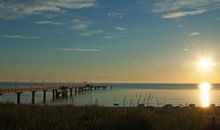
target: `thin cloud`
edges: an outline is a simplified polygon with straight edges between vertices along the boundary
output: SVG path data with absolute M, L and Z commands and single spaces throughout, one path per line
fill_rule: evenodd
M 202 14 L 203 13 L 208 11 L 206 10 L 196 10 L 192 11 L 180 11 L 166 14 L 162 16 L 162 18 L 169 19 L 173 19 L 180 18 L 185 16 L 189 16 Z
M 57 25 L 63 25 L 63 23 L 61 22 L 52 21 L 48 20 L 44 20 L 40 21 L 37 21 L 34 23 L 42 25 L 46 24 Z
M 158 13 L 162 14 L 162 17 L 160 18 L 169 18 L 167 19 L 179 18 L 187 16 L 190 16 L 202 14 L 211 10 L 218 9 L 220 8 L 220 0 L 215 0 L 211 1 L 207 0 L 170 0 L 168 1 L 158 2 L 154 4 L 152 12 L 154 13 Z
M 189 51 L 189 49 L 187 48 L 182 49 L 185 51 Z
M 177 0 L 173 1 L 169 0 L 171 1 L 167 1 L 159 2 L 155 3 L 154 6 L 153 12 L 158 13 L 170 12 L 174 11 L 183 10 L 191 10 L 204 8 L 204 6 L 206 6 L 211 3 L 206 0 Z
M 115 17 L 121 19 L 124 17 L 124 13 L 120 12 L 109 12 L 107 15 L 110 17 Z
M 103 30 L 87 30 L 89 31 L 82 32 L 81 31 L 80 36 L 91 36 L 97 34 L 103 33 Z
M 88 28 L 91 24 L 91 22 L 89 21 L 85 21 L 78 19 L 74 19 L 73 22 L 73 24 L 72 28 L 76 30 L 84 30 Z
M 125 36 L 121 35 L 116 35 L 110 34 L 106 36 L 105 35 L 104 39 L 109 39 L 122 38 Z
M 115 29 L 118 31 L 124 31 L 125 29 L 125 28 L 117 26 Z
M 79 9 L 92 7 L 96 7 L 97 5 L 97 4 L 96 0 L 36 0 L 28 1 L 18 0 L 20 1 L 14 0 L 8 0 L 10 1 L 2 0 L 0 2 L 0 19 L 13 19 L 21 17 L 30 15 L 34 15 L 46 13 L 57 12 L 63 12 L 67 9 Z
M 72 28 L 77 31 L 79 31 L 79 35 L 85 37 L 86 37 L 98 34 L 103 33 L 103 30 L 99 29 L 94 29 L 92 26 L 92 22 L 90 21 L 83 20 L 77 19 L 75 19 L 71 22 L 73 22 L 73 24 L 71 28 Z
M 189 35 L 191 36 L 194 37 L 192 36 L 197 36 L 201 34 L 198 32 L 194 32 Z
M 58 48 L 58 50 L 60 50 L 72 52 L 98 52 L 103 51 L 101 49 L 93 48 Z
M 4 37 L 2 38 L 13 39 L 37 39 L 40 37 L 36 36 L 32 36 L 22 35 L 5 35 L 1 37 Z
M 103 38 L 108 39 L 113 39 L 113 36 L 106 36 Z

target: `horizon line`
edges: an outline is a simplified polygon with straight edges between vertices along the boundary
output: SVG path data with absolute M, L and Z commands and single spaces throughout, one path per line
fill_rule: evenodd
M 23 82 L 27 82 L 38 83 L 42 82 L 53 83 L 80 83 L 84 82 L 93 83 L 101 83 L 112 84 L 110 83 L 115 84 L 198 84 L 202 82 L 206 82 L 207 81 L 195 82 L 143 82 L 127 81 L 89 81 L 85 80 L 79 81 L 74 81 L 66 80 L 68 81 L 62 80 L 63 81 L 55 80 L 21 80 L 18 79 L 14 80 L 0 80 L 0 82 L 18 82 L 16 83 Z M 209 82 L 212 84 L 220 84 L 220 82 Z

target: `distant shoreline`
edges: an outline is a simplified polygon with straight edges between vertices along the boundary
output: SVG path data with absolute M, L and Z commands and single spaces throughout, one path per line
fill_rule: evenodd
M 189 82 L 191 83 L 187 82 L 129 82 L 111 81 L 113 82 L 109 81 L 89 81 L 89 83 L 100 84 L 180 84 L 193 85 L 201 83 L 199 82 Z M 35 83 L 81 83 L 85 81 L 70 81 L 54 80 L 0 80 L 0 83 L 7 83 L 11 82 L 24 83 L 32 83 L 30 82 Z M 220 82 L 212 82 L 210 83 L 216 85 L 220 84 Z

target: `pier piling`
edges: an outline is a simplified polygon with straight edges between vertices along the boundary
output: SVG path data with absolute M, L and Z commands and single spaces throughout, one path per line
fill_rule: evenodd
M 70 95 L 72 98 L 72 88 L 70 88 Z
M 55 97 L 58 98 L 59 96 L 57 88 L 55 91 Z
M 32 104 L 35 104 L 35 92 L 37 91 L 32 91 Z
M 75 96 L 77 93 L 77 88 L 75 88 Z
M 20 104 L 20 94 L 23 92 L 17 92 L 17 104 Z
M 54 101 L 55 97 L 55 92 L 56 92 L 54 88 L 52 91 L 52 98 Z
M 43 90 L 43 103 L 46 103 L 46 91 L 48 90 Z

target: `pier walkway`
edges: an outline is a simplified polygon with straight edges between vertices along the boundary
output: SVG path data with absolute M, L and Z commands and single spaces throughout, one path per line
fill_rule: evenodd
M 103 90 L 107 88 L 107 86 L 101 86 L 84 83 L 76 85 L 65 85 L 59 86 L 61 85 L 43 86 L 30 86 L 16 87 L 0 88 L 0 96 L 4 94 L 12 93 L 16 93 L 17 95 L 17 104 L 20 104 L 20 97 L 23 92 L 32 92 L 32 104 L 35 104 L 35 93 L 39 91 L 42 91 L 43 93 L 43 103 L 46 103 L 46 92 L 50 90 L 52 91 L 52 95 L 53 101 L 55 98 L 62 97 L 66 97 L 70 96 L 70 98 L 73 94 L 73 91 L 75 91 L 75 93 L 85 91 L 99 90 L 101 89 Z M 69 89 L 69 93 L 68 91 Z

